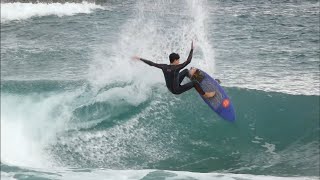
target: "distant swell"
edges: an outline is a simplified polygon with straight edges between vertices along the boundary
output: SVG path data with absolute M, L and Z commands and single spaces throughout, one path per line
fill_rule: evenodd
M 1 23 L 10 21 L 15 20 L 24 20 L 33 17 L 37 17 L 53 15 L 60 17 L 65 16 L 69 16 L 81 13 L 85 13 L 87 14 L 92 12 L 93 10 L 98 9 L 104 9 L 102 6 L 91 3 L 86 2 L 78 3 L 51 3 L 53 4 L 39 3 L 35 4 L 29 3 L 24 3 L 16 2 L 14 3 L 1 3 Z

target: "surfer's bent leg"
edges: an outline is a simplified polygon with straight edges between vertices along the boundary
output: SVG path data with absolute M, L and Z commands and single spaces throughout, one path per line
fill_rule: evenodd
M 175 88 L 174 91 L 175 94 L 180 94 L 189 90 L 194 87 L 198 92 L 199 94 L 204 95 L 205 93 L 200 86 L 200 84 L 199 83 L 195 81 L 192 81 L 183 85 L 181 85 Z
M 188 69 L 185 69 L 179 73 L 179 85 L 187 75 L 188 76 L 189 76 L 189 72 Z
M 185 69 L 179 73 L 177 81 L 178 79 L 179 81 L 177 83 L 177 87 L 173 88 L 174 90 L 174 94 L 180 94 L 185 92 L 189 90 L 194 87 L 197 91 L 198 93 L 207 98 L 212 97 L 213 97 L 215 93 L 213 92 L 211 92 L 205 93 L 202 89 L 198 81 L 192 81 L 183 85 L 180 85 L 180 84 L 186 76 L 189 77 L 189 73 L 188 69 Z

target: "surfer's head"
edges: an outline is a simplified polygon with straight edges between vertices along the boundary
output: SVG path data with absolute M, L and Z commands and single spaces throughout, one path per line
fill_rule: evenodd
M 178 61 L 179 64 L 180 55 L 179 57 L 179 54 L 175 53 L 171 53 L 169 56 L 170 63 L 175 63 L 173 62 Z

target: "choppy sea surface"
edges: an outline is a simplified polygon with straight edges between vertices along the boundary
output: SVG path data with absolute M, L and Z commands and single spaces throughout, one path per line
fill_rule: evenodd
M 319 39 L 319 1 L 289 1 L 215 0 L 201 1 L 193 0 L 161 1 L 141 0 L 111 1 L 73 3 L 27 3 L 11 2 L 1 3 L 1 179 L 140 179 L 144 180 L 165 179 L 263 179 L 319 179 L 320 158 L 319 147 L 320 60 Z M 138 55 L 159 63 L 168 63 L 168 53 L 179 52 L 182 61 L 186 60 L 192 39 L 195 47 L 193 60 L 188 67 L 198 67 L 222 81 L 222 85 L 231 98 L 236 111 L 236 123 L 230 123 L 221 119 L 204 103 L 194 89 L 178 96 L 167 91 L 161 70 L 131 60 L 131 56 Z

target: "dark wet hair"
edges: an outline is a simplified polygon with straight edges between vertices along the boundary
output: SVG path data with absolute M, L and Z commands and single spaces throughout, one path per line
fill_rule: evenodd
M 176 60 L 181 58 L 180 57 L 179 54 L 175 53 L 171 53 L 169 56 L 170 63 L 173 63 L 175 59 Z

